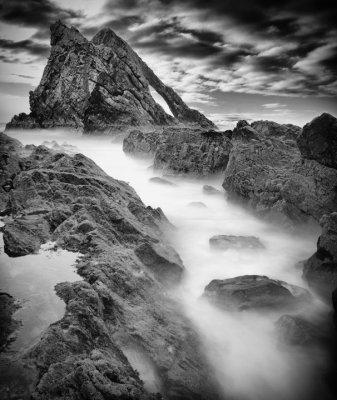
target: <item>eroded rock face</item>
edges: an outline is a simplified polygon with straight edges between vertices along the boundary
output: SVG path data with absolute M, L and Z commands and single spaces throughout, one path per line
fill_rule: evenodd
M 0 135 L 7 144 L 8 165 L 19 166 L 10 191 L 0 193 L 7 200 L 10 213 L 5 219 L 4 236 L 7 251 L 14 248 L 16 255 L 36 251 L 38 245 L 50 239 L 58 246 L 83 253 L 77 264 L 78 272 L 84 280 L 79 282 L 58 284 L 56 288 L 58 294 L 66 302 L 66 312 L 63 318 L 49 327 L 38 343 L 19 358 L 20 368 L 7 360 L 1 372 L 6 390 L 14 370 L 17 380 L 25 383 L 25 390 L 37 400 L 66 398 L 72 400 L 81 398 L 112 399 L 149 399 L 160 398 L 145 391 L 141 376 L 133 368 L 121 349 L 132 343 L 141 347 L 160 373 L 160 384 L 167 399 L 199 399 L 219 398 L 212 374 L 200 349 L 199 339 L 187 320 L 180 312 L 168 289 L 169 285 L 179 280 L 184 271 L 179 255 L 164 241 L 164 230 L 169 228 L 168 222 L 160 209 L 145 207 L 133 189 L 127 183 L 110 178 L 91 160 L 80 154 L 71 155 L 54 151 L 42 146 L 16 147 L 10 138 Z M 32 377 L 27 378 L 25 371 L 31 371 Z
M 303 276 L 313 288 L 317 290 L 319 294 L 330 300 L 332 291 L 337 287 L 337 211 L 328 215 L 323 216 L 320 222 L 322 228 L 322 232 L 317 243 L 317 251 L 304 263 Z
M 11 340 L 10 335 L 20 326 L 20 322 L 16 321 L 13 317 L 14 312 L 17 310 L 18 306 L 14 298 L 10 295 L 0 291 L 0 352 L 9 344 Z
M 335 169 L 325 166 L 314 160 L 303 159 L 297 146 L 295 138 L 299 131 L 296 127 L 280 126 L 264 121 L 260 121 L 249 126 L 244 122 L 239 122 L 233 133 L 233 146 L 225 172 L 223 186 L 231 198 L 243 201 L 259 213 L 280 221 L 283 225 L 291 227 L 295 224 L 311 221 L 317 221 L 326 213 L 337 211 L 337 174 Z
M 324 113 L 304 126 L 302 132 L 297 141 L 300 150 L 303 158 L 315 160 L 324 165 L 331 168 L 337 168 L 337 119 L 328 113 Z
M 124 140 L 123 149 L 128 154 L 145 156 L 144 155 L 154 156 L 154 168 L 169 173 L 181 175 L 206 176 L 211 174 L 223 172 L 227 166 L 231 145 L 230 138 L 226 132 L 220 132 L 212 130 L 204 130 L 179 127 L 175 128 L 170 128 L 144 133 L 139 131 L 130 133 Z
M 245 275 L 223 280 L 213 280 L 204 289 L 203 297 L 207 299 L 216 305 L 222 308 L 243 310 L 250 309 L 273 309 L 292 308 L 297 306 L 303 302 L 308 302 L 311 298 L 310 293 L 305 289 L 276 280 L 271 279 L 266 276 L 252 275 Z
M 23 114 L 13 117 L 12 121 L 7 125 L 6 129 L 29 128 L 54 128 L 58 127 L 83 130 L 89 133 L 109 133 L 135 126 L 164 125 L 173 125 L 178 122 L 205 127 L 214 127 L 213 123 L 196 110 L 190 109 L 174 90 L 164 85 L 154 73 L 128 45 L 110 29 L 104 29 L 96 34 L 92 41 L 88 41 L 73 27 L 69 28 L 59 21 L 51 26 L 51 52 L 40 83 L 34 92 L 30 92 L 30 105 L 31 113 L 27 115 Z M 150 94 L 149 85 L 153 87 L 167 102 L 175 118 L 165 113 L 162 107 L 155 102 Z

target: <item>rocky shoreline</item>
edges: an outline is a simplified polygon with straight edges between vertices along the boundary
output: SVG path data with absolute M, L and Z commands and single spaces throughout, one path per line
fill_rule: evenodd
M 178 255 L 165 239 L 165 230 L 170 229 L 170 225 L 160 209 L 145 207 L 132 188 L 126 183 L 112 179 L 88 158 L 78 153 L 72 156 L 40 146 L 24 146 L 1 133 L 2 182 L 0 196 L 6 212 L 4 234 L 5 251 L 12 256 L 24 255 L 37 251 L 41 244 L 51 239 L 62 248 L 83 253 L 77 265 L 78 274 L 85 279 L 80 282 L 59 284 L 56 288 L 58 295 L 66 302 L 66 315 L 46 331 L 37 345 L 23 353 L 13 365 L 13 360 L 5 354 L 1 360 L 1 375 L 9 377 L 14 369 L 27 368 L 31 371 L 29 381 L 34 391 L 22 386 L 27 379 L 19 373 L 17 392 L 29 392 L 34 399 L 75 398 L 79 392 L 83 397 L 98 398 L 157 398 L 147 393 L 139 376 L 129 363 L 121 350 L 136 345 L 153 361 L 167 398 L 220 398 L 209 366 L 202 352 L 198 337 L 170 294 L 169 286 L 181 278 L 184 268 Z

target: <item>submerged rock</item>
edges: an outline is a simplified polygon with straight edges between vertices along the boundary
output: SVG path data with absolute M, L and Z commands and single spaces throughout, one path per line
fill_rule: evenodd
M 246 249 L 244 248 L 253 249 L 262 249 L 265 247 L 258 238 L 253 236 L 245 236 L 223 235 L 217 235 L 209 238 L 210 247 L 214 249 L 223 250 L 232 249 L 230 248 L 239 249 Z
M 283 315 L 276 321 L 275 326 L 277 335 L 280 341 L 286 344 L 291 345 L 297 345 L 302 346 L 312 344 L 319 336 L 318 329 L 311 323 L 302 317 L 301 316 L 287 315 Z
M 279 309 L 296 307 L 302 303 L 310 301 L 311 297 L 309 292 L 305 289 L 292 285 L 290 285 L 282 281 L 271 279 L 266 276 L 252 275 L 245 275 L 223 280 L 213 280 L 205 288 L 203 296 L 214 304 L 222 308 L 243 310 L 250 309 Z
M 328 167 L 337 169 L 337 119 L 328 113 L 324 113 L 318 117 L 317 117 L 303 127 L 302 132 L 297 141 L 300 150 L 303 158 L 315 160 Z
M 308 282 L 311 287 L 324 297 L 330 300 L 331 293 L 337 286 L 337 211 L 321 218 L 320 223 L 322 228 L 322 232 L 317 243 L 317 251 L 304 263 L 303 276 Z
M 202 189 L 204 194 L 211 195 L 223 195 L 223 192 L 222 192 L 214 187 L 210 185 L 203 185 L 203 187 Z
M 149 179 L 150 182 L 164 185 L 173 186 L 177 186 L 176 184 L 166 179 L 159 177 L 153 177 Z
M 30 93 L 30 115 L 20 114 L 16 116 L 7 124 L 6 129 L 54 128 L 58 127 L 83 130 L 89 133 L 113 133 L 120 129 L 127 129 L 133 126 L 173 125 L 179 122 L 213 129 L 215 125 L 199 112 L 188 107 L 174 90 L 163 83 L 126 42 L 108 28 L 102 29 L 89 41 L 74 27 L 69 28 L 59 21 L 51 25 L 51 52 L 40 83 L 36 89 Z M 165 113 L 162 107 L 154 101 L 150 93 L 150 85 L 165 99 L 175 118 Z
M 201 202 L 190 202 L 188 205 L 188 206 L 198 208 L 205 208 L 207 207 L 205 203 Z

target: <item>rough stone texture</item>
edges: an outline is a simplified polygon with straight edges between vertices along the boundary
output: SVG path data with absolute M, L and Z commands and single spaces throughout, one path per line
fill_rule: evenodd
M 303 127 L 303 130 L 297 141 L 300 150 L 303 157 L 304 158 L 315 160 L 328 167 L 337 168 L 337 119 L 328 113 L 324 113 L 315 119 L 314 119 Z
M 131 344 L 143 349 L 157 370 L 164 396 L 168 399 L 218 399 L 217 386 L 213 380 L 213 373 L 202 354 L 199 339 L 170 294 L 168 286 L 182 277 L 183 268 L 180 258 L 164 239 L 164 231 L 170 227 L 161 210 L 145 206 L 131 187 L 106 175 L 96 164 L 81 154 L 68 155 L 39 146 L 19 147 L 19 152 L 10 150 L 12 140 L 2 134 L 2 140 L 7 142 L 8 165 L 21 166 L 14 177 L 11 189 L 1 194 L 7 197 L 10 214 L 4 221 L 5 250 L 14 249 L 15 254 L 36 250 L 37 244 L 50 239 L 63 248 L 82 252 L 83 256 L 78 260 L 77 269 L 84 281 L 56 285 L 57 292 L 66 304 L 66 312 L 63 318 L 49 327 L 37 344 L 20 356 L 0 360 L 0 398 L 10 387 L 28 394 L 19 398 L 40 400 L 61 399 L 75 400 L 86 399 L 148 399 L 161 398 L 146 392 L 140 376 L 129 363 L 122 350 Z M 40 230 L 17 229 L 35 220 L 43 225 L 44 238 Z
M 144 133 L 137 131 L 132 132 L 124 139 L 123 146 L 123 150 L 127 153 L 134 155 L 154 155 L 154 168 L 162 170 L 164 173 L 185 174 L 197 176 L 205 176 L 216 173 L 220 173 L 225 170 L 228 160 L 231 147 L 230 138 L 226 132 L 220 132 L 212 130 L 204 130 L 178 127 L 174 128 L 170 127 L 152 132 Z
M 301 128 L 295 125 L 289 124 L 279 124 L 273 121 L 269 121 L 256 121 L 252 122 L 251 127 L 260 134 L 266 137 L 266 138 L 271 137 L 279 137 L 285 139 L 296 140 L 300 134 L 302 130 Z
M 255 210 L 259 215 L 267 215 L 271 218 L 279 220 L 283 225 L 291 227 L 298 224 L 312 220 L 317 221 L 326 213 L 337 211 L 337 173 L 335 169 L 329 168 L 313 160 L 302 159 L 295 140 L 290 137 L 300 131 L 295 128 L 291 128 L 291 135 L 283 125 L 276 127 L 277 135 L 269 127 L 274 125 L 262 120 L 250 126 L 244 121 L 240 121 L 233 133 L 233 146 L 225 173 L 223 186 L 232 199 L 240 200 Z M 253 125 L 259 129 L 254 129 Z
M 223 280 L 212 280 L 204 289 L 203 297 L 209 300 L 216 305 L 226 309 L 237 309 L 241 310 L 267 308 L 265 309 L 293 308 L 304 302 L 310 301 L 311 297 L 309 292 L 302 288 L 292 285 L 290 285 L 285 282 L 271 279 L 266 276 L 250 275 L 245 275 Z
M 337 287 L 337 211 L 321 218 L 320 223 L 322 228 L 322 232 L 317 243 L 317 251 L 304 263 L 303 274 L 304 277 L 313 288 L 321 295 L 330 299 L 332 291 Z
M 214 249 L 224 250 L 231 249 L 261 249 L 265 247 L 258 238 L 253 236 L 244 236 L 222 235 L 217 235 L 210 238 L 209 241 L 210 247 Z
M 59 21 L 51 26 L 51 52 L 40 83 L 36 90 L 30 93 L 30 107 L 31 111 L 30 115 L 20 114 L 12 119 L 5 129 L 26 128 L 54 128 L 58 127 L 83 130 L 90 133 L 101 132 L 109 133 L 135 126 L 162 125 L 173 125 L 178 122 L 197 125 L 208 128 L 214 128 L 214 124 L 196 110 L 190 109 L 173 89 L 164 85 L 154 73 L 131 48 L 128 44 L 119 37 L 110 29 L 104 29 L 98 32 L 90 42 L 84 38 L 77 29 L 73 27 L 69 28 Z M 162 107 L 155 102 L 150 94 L 149 85 L 153 87 L 165 100 L 176 118 L 166 114 Z
M 12 318 L 15 311 L 17 310 L 18 306 L 15 302 L 15 299 L 10 295 L 4 292 L 0 292 L 0 352 L 11 342 L 11 336 L 20 325 L 20 323 Z

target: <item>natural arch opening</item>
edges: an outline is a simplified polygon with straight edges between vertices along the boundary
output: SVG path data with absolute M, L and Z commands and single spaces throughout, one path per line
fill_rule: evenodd
M 151 86 L 149 86 L 150 92 L 151 95 L 155 102 L 157 103 L 163 108 L 166 113 L 174 117 L 174 116 L 168 105 L 162 96 Z

